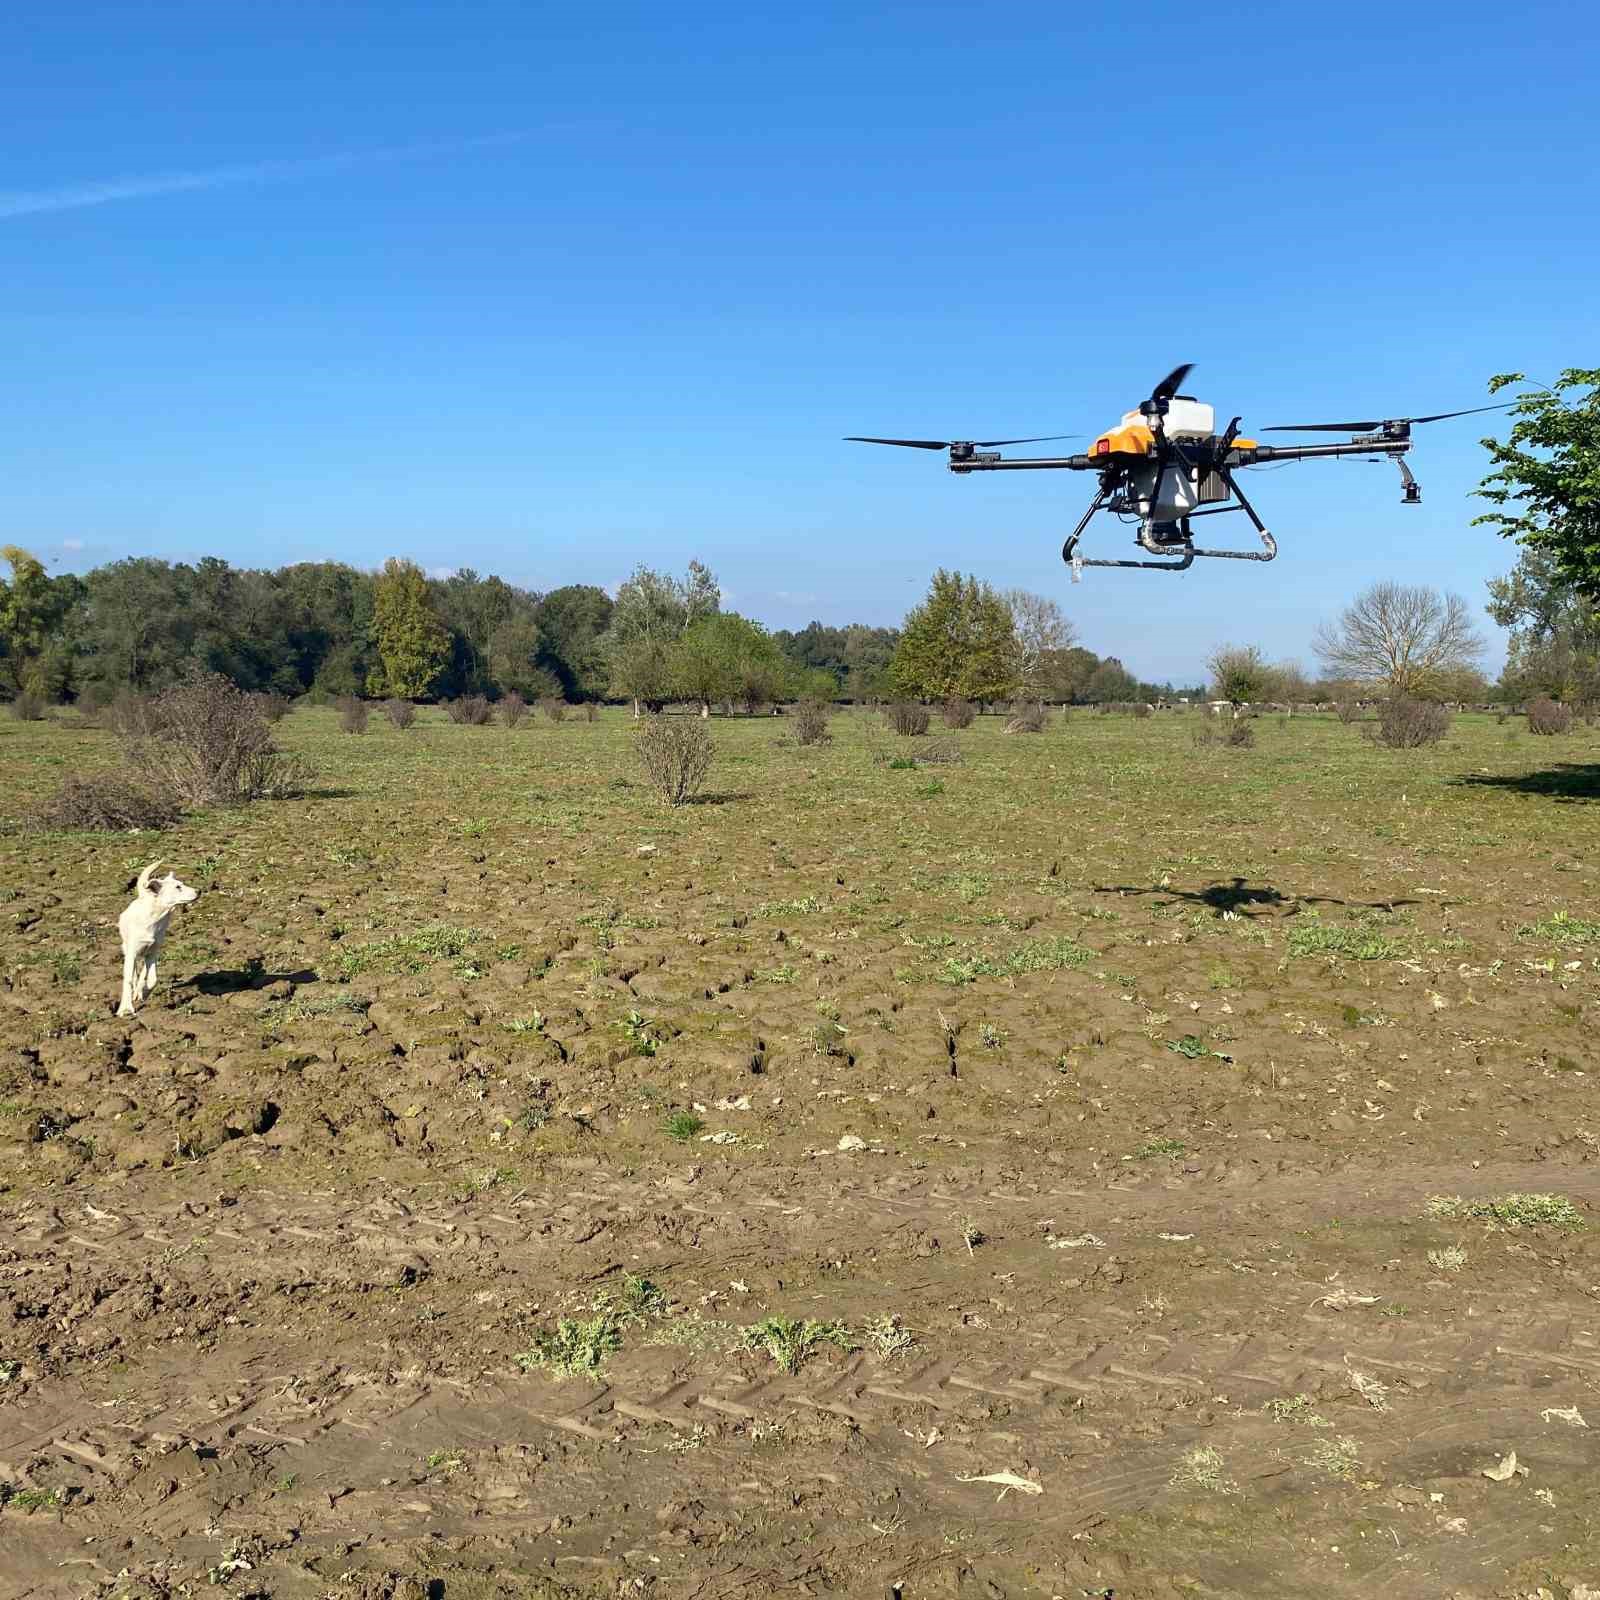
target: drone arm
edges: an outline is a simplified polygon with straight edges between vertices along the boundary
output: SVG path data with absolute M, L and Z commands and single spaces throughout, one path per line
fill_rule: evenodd
M 998 456 L 987 458 L 977 456 L 950 460 L 950 471 L 960 474 L 976 471 L 997 470 L 1103 470 L 1107 463 L 1105 456 L 1097 457 L 1081 454 L 1068 457 L 1050 458 L 1025 458 L 1003 459 Z
M 1227 456 L 1226 466 L 1239 467 L 1269 462 L 1380 455 L 1401 456 L 1411 448 L 1412 442 L 1408 436 L 1390 439 L 1293 446 L 1253 445 L 1246 448 L 1232 448 Z

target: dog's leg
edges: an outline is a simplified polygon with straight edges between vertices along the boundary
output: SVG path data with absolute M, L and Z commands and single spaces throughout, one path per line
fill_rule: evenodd
M 133 1016 L 135 1009 L 134 985 L 136 954 L 132 949 L 125 952 L 121 998 L 117 1016 Z

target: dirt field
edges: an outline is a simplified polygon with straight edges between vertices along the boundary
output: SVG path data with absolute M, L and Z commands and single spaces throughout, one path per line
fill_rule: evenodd
M 828 748 L 794 748 L 780 719 L 724 722 L 706 803 L 667 813 L 641 787 L 626 716 L 530 726 L 338 733 L 331 711 L 299 711 L 279 727 L 319 773 L 308 798 L 197 818 L 168 836 L 0 835 L 0 1595 L 9 1596 L 619 1596 L 1388 1596 L 1566 1596 L 1600 1580 L 1600 1132 L 1593 1030 L 1600 996 L 1600 730 L 1550 740 L 1468 716 L 1437 750 L 1389 754 L 1331 719 L 1262 720 L 1255 750 L 1196 749 L 1193 717 L 1055 719 L 1045 735 L 1006 737 L 991 717 L 952 737 L 959 764 L 889 765 L 935 740 L 896 740 L 865 714 L 840 716 Z M 137 867 L 160 854 L 203 894 L 176 924 L 150 1006 L 119 1022 L 116 920 Z M 0 810 L 17 819 L 67 771 L 111 759 L 109 736 L 62 722 L 0 725 Z

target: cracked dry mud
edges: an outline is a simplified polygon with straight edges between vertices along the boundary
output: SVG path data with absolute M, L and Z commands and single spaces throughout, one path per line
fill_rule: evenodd
M 664 812 L 640 785 L 625 716 L 548 726 L 338 734 L 330 712 L 298 711 L 280 729 L 320 772 L 306 798 L 196 818 L 160 838 L 9 832 L 0 851 L 0 1596 L 685 1596 L 1524 1596 L 1600 1583 L 1600 1170 L 1593 1028 L 1600 978 L 1600 734 L 1540 740 L 1467 716 L 1438 750 L 1392 756 L 1322 718 L 1263 723 L 1253 752 L 1194 749 L 1190 717 L 1058 719 L 1044 735 L 1006 737 L 992 717 L 957 735 L 961 763 L 898 771 L 882 758 L 914 749 L 863 714 L 837 717 L 831 746 L 796 749 L 778 719 L 719 722 L 711 803 Z M 170 937 L 158 992 L 135 1019 L 116 1020 L 116 916 L 137 866 L 160 854 L 203 893 Z M 1 808 L 16 820 L 68 770 L 111 759 L 106 735 L 62 722 L 0 725 Z M 597 1371 L 563 1376 L 532 1359 L 564 1319 L 610 1330 Z M 740 1331 L 774 1317 L 836 1326 L 782 1367 Z M 1557 1196 L 1565 1209 L 1442 1213 L 1516 1195 Z

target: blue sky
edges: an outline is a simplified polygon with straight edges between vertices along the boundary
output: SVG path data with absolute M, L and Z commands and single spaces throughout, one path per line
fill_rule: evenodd
M 842 444 L 842 434 L 1097 433 L 1180 359 L 1198 363 L 1189 388 L 1250 426 L 1482 404 L 1486 377 L 1509 367 L 1543 378 L 1596 360 L 1599 7 L 1553 3 L 1355 8 L 818 5 L 785 9 L 387 0 L 58 4 L 8 11 L 7 140 L 0 162 L 0 305 L 7 355 L 0 447 L 0 535 L 76 569 L 124 554 L 221 555 L 245 564 L 409 554 L 432 569 L 467 564 L 541 588 L 707 559 L 736 606 L 777 627 L 823 619 L 897 622 L 939 564 L 1059 596 L 1087 644 L 1155 677 L 1188 677 L 1221 639 L 1306 659 L 1311 626 L 1375 577 L 1432 582 L 1478 600 L 1514 550 L 1469 522 L 1482 462 L 1478 418 L 1418 430 L 1423 506 L 1402 509 L 1392 468 L 1339 462 L 1250 475 L 1249 490 L 1283 549 L 1273 566 L 1203 563 L 1182 578 L 1094 572 L 1072 587 L 1057 552 L 1093 485 L 1069 473 L 951 477 L 936 456 Z M 1122 553 L 1123 529 L 1105 522 L 1099 554 Z

